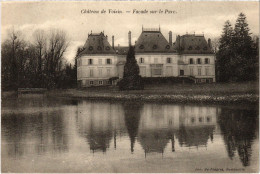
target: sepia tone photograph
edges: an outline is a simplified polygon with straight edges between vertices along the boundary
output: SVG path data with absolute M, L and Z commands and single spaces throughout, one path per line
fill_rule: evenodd
M 1 1 L 1 173 L 8 173 L 259 173 L 259 1 L 253 1 L 89 1 Z

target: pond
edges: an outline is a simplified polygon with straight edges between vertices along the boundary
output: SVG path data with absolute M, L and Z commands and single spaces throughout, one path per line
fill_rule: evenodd
M 186 104 L 156 103 L 126 102 L 93 101 L 87 100 L 76 100 L 47 97 L 43 95 L 27 95 L 16 98 L 2 100 L 1 135 L 1 144 L 2 172 L 61 172 L 65 173 L 108 172 L 112 173 L 121 172 L 159 172 L 163 173 L 170 172 L 223 172 L 227 173 L 234 172 L 258 172 L 259 155 L 258 108 L 254 106 L 233 106 Z

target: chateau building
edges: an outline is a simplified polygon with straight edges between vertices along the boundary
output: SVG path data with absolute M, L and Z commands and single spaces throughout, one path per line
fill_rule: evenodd
M 150 29 L 142 28 L 142 32 L 135 44 L 135 57 L 140 69 L 140 75 L 143 77 L 183 77 L 192 78 L 197 83 L 208 83 L 215 82 L 215 56 L 212 50 L 210 38 L 207 43 L 204 35 L 187 34 L 182 36 L 177 35 L 175 43 L 172 43 L 172 33 L 170 30 L 168 42 L 159 29 Z M 77 78 L 79 86 L 84 87 L 93 86 L 110 85 L 111 81 L 108 80 L 112 78 L 117 78 L 121 79 L 123 76 L 124 65 L 126 61 L 126 57 L 129 47 L 115 47 L 114 44 L 114 36 L 112 36 L 112 47 L 107 38 L 102 31 L 101 33 L 93 33 L 89 34 L 83 50 L 77 57 Z M 131 32 L 129 31 L 128 36 L 129 46 L 131 45 Z

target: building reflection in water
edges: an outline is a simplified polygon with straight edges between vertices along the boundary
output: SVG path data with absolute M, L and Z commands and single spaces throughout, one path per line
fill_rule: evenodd
M 216 108 L 212 107 L 189 106 L 167 105 L 159 105 L 151 104 L 145 106 L 143 110 L 141 119 L 139 127 L 138 140 L 142 146 L 145 152 L 145 154 L 151 152 L 156 152 L 163 153 L 165 148 L 170 140 L 173 153 L 175 150 L 175 138 L 177 138 L 181 146 L 184 145 L 189 147 L 194 146 L 206 146 L 209 138 L 213 141 L 213 132 L 215 128 L 216 122 Z
M 123 115 L 123 109 L 122 105 L 116 104 L 106 103 L 102 103 L 88 102 L 82 101 L 84 102 L 79 103 L 77 107 L 77 122 L 79 134 L 86 139 L 90 147 L 90 149 L 93 153 L 96 151 L 101 151 L 105 152 L 109 146 L 110 143 L 114 135 L 114 146 L 116 149 L 116 136 L 118 131 L 120 135 L 120 132 L 125 125 L 124 120 L 119 116 Z
M 122 104 L 87 102 L 84 101 L 78 104 L 77 117 L 78 130 L 81 136 L 86 139 L 92 152 L 99 151 L 105 152 L 113 139 L 114 143 L 114 147 L 116 148 L 116 136 L 119 136 L 128 134 L 130 141 L 131 152 L 134 152 L 134 145 L 137 139 L 146 154 L 152 152 L 163 153 L 165 148 L 170 141 L 171 143 L 173 153 L 175 150 L 175 139 L 177 138 L 181 146 L 206 146 L 209 139 L 213 142 L 213 133 L 216 123 L 216 117 L 217 109 L 214 107 L 190 106 L 169 105 L 165 104 L 161 105 L 155 104 L 147 104 L 128 102 Z
M 227 152 L 230 159 L 234 157 L 236 152 L 237 152 L 241 161 L 244 166 L 249 166 L 252 153 L 252 143 L 254 139 L 255 141 L 258 124 L 258 112 L 255 110 L 246 110 L 236 109 L 235 111 L 230 109 L 223 108 L 221 112 L 218 117 L 218 121 L 223 138 L 226 145 Z

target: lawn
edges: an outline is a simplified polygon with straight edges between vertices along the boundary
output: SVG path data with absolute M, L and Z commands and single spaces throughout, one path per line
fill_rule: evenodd
M 259 96 L 258 83 L 256 82 L 247 82 L 245 83 L 227 83 L 223 84 L 219 83 L 205 84 L 191 84 L 159 85 L 153 85 L 145 86 L 145 90 L 139 90 L 121 91 L 116 87 L 95 87 L 80 89 L 55 90 L 47 92 L 49 96 L 65 97 L 79 98 L 98 99 L 123 100 L 159 101 L 174 102 L 201 102 L 224 103 L 258 103 Z

